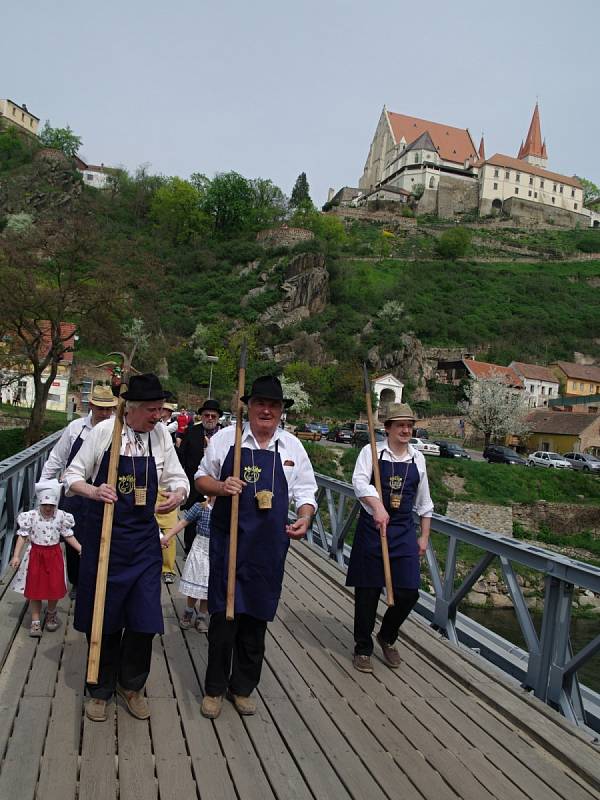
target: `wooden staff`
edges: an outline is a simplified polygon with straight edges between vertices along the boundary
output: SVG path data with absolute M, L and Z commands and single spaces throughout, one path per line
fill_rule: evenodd
M 371 387 L 367 370 L 366 363 L 363 364 L 364 374 L 364 385 L 372 460 L 373 471 L 375 486 L 380 500 L 383 502 L 383 498 L 378 456 L 375 435 L 375 430 L 371 398 Z M 394 606 L 394 595 L 393 591 L 386 528 L 383 524 L 380 528 L 380 537 L 384 572 L 387 606 Z
M 92 624 L 89 645 L 87 676 L 86 681 L 91 684 L 97 684 L 98 678 L 102 635 L 111 539 L 114 513 L 114 503 L 105 503 L 103 514 L 96 582 Z M 136 348 L 135 344 L 128 360 L 123 353 L 123 375 L 110 448 L 110 453 L 108 469 L 107 484 L 116 490 L 117 475 L 121 444 L 121 436 L 124 422 L 125 408 L 125 401 L 122 396 L 123 392 L 127 390 L 132 359 Z
M 238 493 L 232 496 L 230 527 L 226 609 L 226 620 L 230 621 L 234 620 L 235 592 L 236 576 L 239 503 L 240 497 Z M 233 472 L 232 476 L 239 479 L 241 470 L 241 446 L 243 419 L 243 405 L 241 398 L 244 394 L 247 353 L 246 342 L 242 341 L 239 363 L 236 418 Z

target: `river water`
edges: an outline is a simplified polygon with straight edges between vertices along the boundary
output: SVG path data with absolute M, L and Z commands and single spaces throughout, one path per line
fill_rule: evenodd
M 516 645 L 525 648 L 525 643 L 515 614 L 512 609 L 498 609 L 460 608 L 462 613 Z M 591 619 L 585 618 L 572 618 L 571 623 L 571 640 L 573 652 L 577 652 L 600 633 L 600 616 Z M 600 694 L 600 653 L 593 657 L 578 672 L 579 681 Z M 542 617 L 541 613 L 530 612 L 538 634 L 540 633 Z

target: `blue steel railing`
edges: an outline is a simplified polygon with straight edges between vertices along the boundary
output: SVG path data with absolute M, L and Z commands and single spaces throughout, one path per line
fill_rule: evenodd
M 600 568 L 596 567 L 532 545 L 435 514 L 432 520 L 432 530 L 448 537 L 445 571 L 441 569 L 431 541 L 426 554 L 434 596 L 421 592 L 420 607 L 435 628 L 443 632 L 451 642 L 458 643 L 461 638 L 457 624 L 457 614 L 460 604 L 478 580 L 497 558 L 526 644 L 525 667 L 510 669 L 535 696 L 562 712 L 568 719 L 577 724 L 599 727 L 597 695 L 579 684 L 576 672 L 600 650 L 600 620 L 598 635 L 575 655 L 569 639 L 574 587 L 584 588 L 600 595 Z M 359 506 L 350 484 L 318 474 L 318 509 L 308 541 L 323 550 L 342 567 L 346 567 L 350 549 L 345 540 L 357 517 Z M 514 568 L 516 563 L 545 575 L 544 603 L 541 632 L 538 636 Z M 480 560 L 460 582 L 457 576 L 457 554 L 460 541 L 483 550 Z M 594 709 L 590 712 L 582 698 L 582 692 L 594 698 Z M 509 659 L 493 659 L 505 667 Z M 506 642 L 507 650 L 519 649 Z
M 44 464 L 52 448 L 63 431 L 58 431 L 19 453 L 5 460 L 0 463 L 0 579 L 6 570 L 10 559 L 15 531 L 17 517 L 20 512 L 32 508 L 35 499 L 34 486 L 40 475 Z

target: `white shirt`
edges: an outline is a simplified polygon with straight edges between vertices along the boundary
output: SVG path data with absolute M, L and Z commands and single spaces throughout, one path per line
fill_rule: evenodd
M 398 463 L 409 462 L 414 458 L 414 462 L 419 472 L 420 480 L 413 508 L 420 517 L 432 517 L 434 506 L 430 495 L 424 455 L 409 444 L 405 456 L 399 457 L 390 449 L 386 441 L 377 443 L 378 456 L 383 460 Z M 377 491 L 371 480 L 373 470 L 372 463 L 371 447 L 368 443 L 361 450 L 357 459 L 352 479 L 352 483 L 356 496 L 360 501 L 362 497 L 378 497 Z M 364 509 L 372 516 L 372 511 L 366 504 L 361 502 Z
M 74 443 L 79 436 L 84 440 L 92 429 L 92 420 L 91 411 L 86 416 L 74 420 L 66 427 L 57 443 L 56 443 L 43 467 L 41 475 L 41 480 L 56 478 L 61 481 L 71 449 Z
M 297 437 L 278 428 L 265 449 L 274 452 L 276 441 L 278 445 L 278 451 L 288 486 L 289 501 L 294 502 L 296 509 L 305 504 L 311 504 L 316 511 L 317 507 L 315 500 L 317 486 L 313 469 L 305 449 Z M 210 439 L 202 460 L 194 477 L 196 478 L 208 476 L 220 481 L 221 469 L 226 457 L 235 441 L 235 426 L 229 426 L 216 432 Z M 261 449 L 250 429 L 250 423 L 245 423 L 242 432 L 242 446 L 255 450 Z
M 151 445 L 152 453 L 156 466 L 159 486 L 170 492 L 183 487 L 187 498 L 189 492 L 189 482 L 179 461 L 169 433 L 163 424 L 157 424 L 150 433 L 136 433 L 124 423 L 121 439 L 120 455 L 143 456 L 149 455 L 149 441 Z M 91 430 L 79 451 L 64 474 L 64 482 L 68 490 L 67 495 L 71 496 L 70 486 L 77 481 L 95 479 L 104 454 L 110 446 L 115 419 L 114 417 L 98 424 Z
M 65 538 L 73 536 L 74 518 L 71 514 L 58 509 L 55 510 L 54 516 L 47 518 L 43 517 L 39 509 L 19 513 L 17 520 L 18 527 L 17 534 L 23 537 L 27 537 L 31 543 L 44 546 L 51 546 L 59 543 L 61 536 Z

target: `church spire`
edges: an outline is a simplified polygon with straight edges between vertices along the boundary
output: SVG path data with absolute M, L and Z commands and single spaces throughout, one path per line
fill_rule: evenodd
M 485 160 L 485 153 L 484 136 L 482 131 L 482 133 L 478 151 L 479 158 L 482 160 Z
M 542 141 L 539 108 L 537 101 L 529 128 L 527 136 L 519 151 L 518 158 L 540 166 L 544 166 L 547 159 L 547 154 L 545 144 L 545 139 L 543 143 Z

